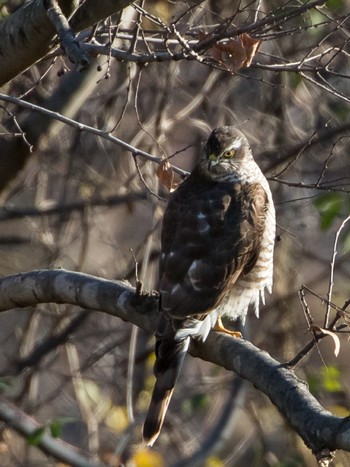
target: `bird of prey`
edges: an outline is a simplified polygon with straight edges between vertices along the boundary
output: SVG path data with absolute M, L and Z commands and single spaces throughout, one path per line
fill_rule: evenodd
M 260 298 L 264 303 L 264 290 L 271 292 L 273 277 L 273 255 L 275 236 L 275 211 L 271 193 L 267 180 L 254 160 L 248 141 L 244 134 L 233 126 L 223 126 L 212 131 L 202 151 L 200 162 L 191 173 L 172 195 L 167 206 L 162 223 L 159 291 L 161 316 L 156 335 L 156 359 L 154 370 L 156 381 L 143 429 L 143 438 L 151 447 L 159 435 L 170 400 L 191 338 L 205 340 L 212 327 L 225 332 L 220 319 L 225 316 L 232 320 L 240 319 L 244 322 L 249 306 L 253 308 L 258 317 Z M 231 332 L 234 336 L 240 333 Z

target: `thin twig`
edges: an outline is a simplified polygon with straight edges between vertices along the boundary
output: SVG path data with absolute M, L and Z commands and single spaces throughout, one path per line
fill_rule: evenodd
M 341 308 L 332 303 L 327 301 L 307 287 L 308 286 L 303 285 L 301 290 L 305 290 L 312 295 L 316 297 L 322 301 L 329 303 L 330 307 L 336 310 L 336 314 L 334 318 L 329 325 L 328 330 L 336 332 L 341 332 L 345 325 L 339 325 L 337 328 L 336 325 L 340 319 L 344 317 L 344 314 L 347 308 L 350 304 L 350 299 L 345 302 Z M 301 361 L 304 357 L 308 355 L 313 348 L 319 341 L 327 336 L 327 334 L 321 333 L 318 334 L 313 331 L 314 336 L 312 340 L 307 343 L 301 351 L 299 351 L 297 355 L 283 365 L 284 367 L 289 368 L 295 368 Z M 308 307 L 307 303 L 306 305 L 307 309 Z
M 335 235 L 334 241 L 333 248 L 332 258 L 330 264 L 330 272 L 328 289 L 327 296 L 327 305 L 324 322 L 324 327 L 327 328 L 328 326 L 330 311 L 330 303 L 332 299 L 332 295 L 334 284 L 334 272 L 336 255 L 337 255 L 338 242 L 340 234 L 346 224 L 350 219 L 350 214 L 341 224 Z
M 137 159 L 137 155 L 135 155 L 133 159 L 134 159 L 135 166 L 139 177 L 141 181 L 149 193 L 156 198 L 161 201 L 164 201 L 163 198 L 162 198 L 150 188 L 143 175 L 139 166 Z
M 67 124 L 81 131 L 85 131 L 96 135 L 102 138 L 110 141 L 122 147 L 134 155 L 140 156 L 155 163 L 159 164 L 163 162 L 162 158 L 154 156 L 144 151 L 140 150 L 113 136 L 109 133 L 79 122 L 70 118 L 64 116 L 58 113 L 20 99 L 0 93 L 0 100 L 13 103 L 13 104 L 21 106 L 30 110 L 39 112 L 49 117 Z M 186 176 L 189 172 L 173 166 L 173 170 L 182 176 Z
M 64 328 L 44 338 L 37 344 L 33 348 L 30 353 L 23 357 L 15 361 L 15 374 L 19 373 L 26 368 L 29 368 L 38 365 L 44 357 L 61 345 L 66 342 L 69 337 L 89 316 L 89 312 L 85 311 L 81 311 L 64 325 Z M 4 375 L 3 371 L 2 375 Z
M 27 139 L 26 134 L 22 129 L 19 124 L 15 115 L 6 108 L 2 106 L 1 107 L 12 119 L 14 124 L 18 130 L 19 132 L 19 134 L 16 133 L 12 135 L 16 136 L 20 135 L 24 142 L 28 147 L 31 154 L 33 151 L 33 147 L 29 142 Z
M 107 207 L 117 206 L 121 204 L 126 204 L 147 199 L 147 193 L 143 190 L 138 192 L 130 193 L 123 195 L 113 195 L 105 198 L 95 199 L 58 204 L 51 206 L 39 208 L 15 208 L 4 206 L 0 208 L 0 222 L 12 219 L 20 219 L 24 217 L 37 217 L 60 214 L 65 214 L 76 211 L 83 212 L 88 207 L 109 206 Z

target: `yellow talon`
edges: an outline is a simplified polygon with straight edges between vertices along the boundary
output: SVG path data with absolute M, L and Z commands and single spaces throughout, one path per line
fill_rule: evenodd
M 213 330 L 224 333 L 237 338 L 242 338 L 242 334 L 238 331 L 232 331 L 225 328 L 220 317 L 219 317 L 214 327 L 213 326 Z

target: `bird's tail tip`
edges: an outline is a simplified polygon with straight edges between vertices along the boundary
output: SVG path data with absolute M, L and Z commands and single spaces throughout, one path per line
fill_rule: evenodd
M 157 439 L 160 433 L 171 397 L 173 393 L 174 388 L 165 391 L 159 390 L 159 387 L 157 387 L 157 382 L 159 385 L 159 381 L 157 381 L 156 385 L 143 427 L 143 440 L 146 445 L 151 447 Z
M 148 447 L 152 447 L 157 439 L 160 433 L 159 431 L 156 433 L 150 438 L 146 437 L 143 433 L 143 444 L 147 446 Z

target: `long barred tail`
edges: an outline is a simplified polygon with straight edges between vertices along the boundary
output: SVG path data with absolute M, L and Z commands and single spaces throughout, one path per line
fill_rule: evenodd
M 189 345 L 190 336 L 187 333 L 179 333 L 175 322 L 169 320 L 164 316 L 161 321 L 157 334 L 156 355 L 156 362 L 154 368 L 154 373 L 156 377 L 156 383 L 154 388 L 150 405 L 148 410 L 143 428 L 143 438 L 147 445 L 152 446 L 158 437 L 162 427 L 169 403 Z

